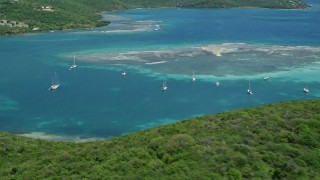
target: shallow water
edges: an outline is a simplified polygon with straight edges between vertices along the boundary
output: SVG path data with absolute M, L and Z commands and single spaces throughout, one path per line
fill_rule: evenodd
M 244 107 L 248 107 L 289 100 L 320 98 L 320 71 L 320 26 L 319 19 L 320 11 L 319 4 L 313 2 L 313 8 L 305 10 L 235 9 L 202 10 L 196 9 L 144 9 L 107 13 L 103 17 L 113 22 L 110 26 L 84 31 L 68 31 L 49 33 L 42 33 L 5 37 L 0 37 L 0 130 L 48 138 L 51 133 L 53 138 L 59 140 L 65 136 L 67 141 L 90 138 L 104 138 L 117 136 L 201 115 L 227 111 Z M 53 92 L 48 91 L 54 71 L 58 74 L 61 84 L 60 90 Z M 69 70 L 75 52 L 78 68 L 75 72 Z M 165 77 L 167 81 L 168 89 L 164 94 L 160 90 Z M 251 97 L 246 94 L 249 82 L 254 93 Z M 122 65 L 126 64 L 126 77 L 121 77 Z M 310 88 L 310 94 L 304 94 L 302 90 L 306 85 Z M 191 82 L 193 68 L 197 79 L 195 83 Z M 269 82 L 262 79 L 266 76 L 270 76 Z M 215 86 L 216 81 L 220 82 L 220 87 Z

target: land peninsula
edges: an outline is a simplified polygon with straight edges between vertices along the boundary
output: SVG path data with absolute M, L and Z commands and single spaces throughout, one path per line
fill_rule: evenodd
M 318 179 L 320 175 L 320 100 L 310 100 L 308 101 L 292 101 L 238 110 L 195 118 L 111 139 L 84 143 L 64 142 L 55 142 L 28 138 L 3 132 L 0 132 L 0 178 L 7 179 L 97 179 L 105 178 L 110 179 Z
M 95 27 L 108 25 L 111 22 L 105 21 L 101 21 L 101 12 L 106 11 L 123 10 L 137 8 L 154 8 L 167 7 L 190 8 L 221 8 L 244 7 L 278 8 L 281 9 L 301 9 L 309 7 L 303 0 L 270 0 L 266 1 L 256 0 L 0 0 L 0 35 L 6 35 L 45 31 L 63 30 L 74 29 L 90 29 Z

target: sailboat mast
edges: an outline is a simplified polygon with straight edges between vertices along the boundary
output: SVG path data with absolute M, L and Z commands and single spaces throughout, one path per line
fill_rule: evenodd
M 55 81 L 56 84 L 60 84 L 59 81 L 56 71 L 55 73 L 55 77 L 54 75 Z
M 75 52 L 74 54 L 74 66 L 75 64 Z

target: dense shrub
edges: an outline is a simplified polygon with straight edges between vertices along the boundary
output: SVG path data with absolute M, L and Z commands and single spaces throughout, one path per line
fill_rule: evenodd
M 42 179 L 46 178 L 59 179 L 99 179 L 103 178 L 112 179 L 315 179 L 320 177 L 319 120 L 320 110 L 320 100 L 312 100 L 308 101 L 294 101 L 276 104 L 195 118 L 163 126 L 108 140 L 85 143 L 54 142 L 30 139 L 6 133 L 0 131 L 0 178 L 5 179 Z

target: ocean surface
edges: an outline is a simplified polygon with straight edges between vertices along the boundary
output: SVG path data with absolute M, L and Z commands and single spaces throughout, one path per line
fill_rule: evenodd
M 198 116 L 289 100 L 302 100 L 320 98 L 320 3 L 310 0 L 311 8 L 303 10 L 277 10 L 252 8 L 242 9 L 137 9 L 103 14 L 103 18 L 112 21 L 111 25 L 90 30 L 60 31 L 0 37 L 0 130 L 36 137 L 60 140 L 80 140 L 106 138 L 123 135 L 141 130 Z M 56 91 L 48 91 L 55 71 L 60 79 L 60 88 Z M 75 53 L 78 69 L 69 70 Z M 164 92 L 160 91 L 165 78 L 168 89 Z M 246 94 L 249 84 L 254 95 Z M 308 87 L 310 91 L 307 95 L 303 91 L 303 87 Z M 126 77 L 120 76 L 125 65 Z M 197 81 L 191 82 L 193 70 Z M 219 88 L 215 85 L 217 81 L 221 82 Z M 266 76 L 270 77 L 269 81 L 263 80 Z

